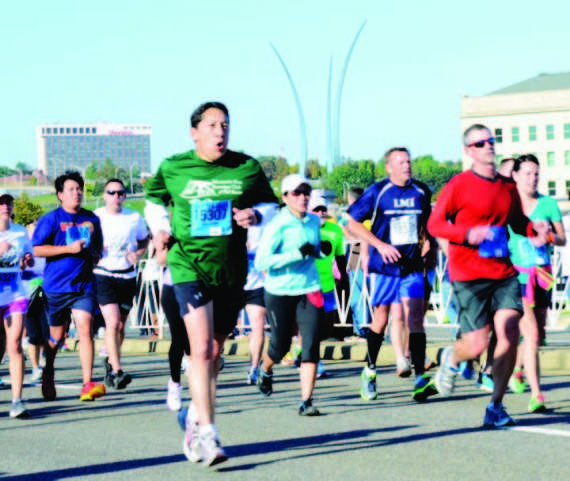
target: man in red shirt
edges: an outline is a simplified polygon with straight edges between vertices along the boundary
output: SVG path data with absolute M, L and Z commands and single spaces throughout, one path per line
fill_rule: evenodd
M 454 345 L 446 348 L 441 356 L 441 365 L 435 380 L 436 386 L 441 395 L 447 397 L 453 391 L 459 363 L 477 358 L 487 347 L 492 321 L 497 337 L 497 342 L 493 367 L 495 384 L 491 401 L 486 409 L 483 427 L 500 427 L 515 424 L 502 405 L 502 400 L 514 366 L 519 335 L 518 323 L 523 311 L 520 290 L 516 272 L 509 258 L 506 228 L 509 224 L 514 232 L 529 236 L 537 246 L 546 243 L 548 227 L 543 223 L 533 223 L 523 214 L 520 199 L 514 182 L 496 173 L 494 139 L 489 129 L 483 125 L 476 124 L 465 130 L 463 138 L 465 154 L 472 160 L 472 168 L 452 178 L 441 192 L 428 222 L 428 230 L 434 236 L 449 240 L 449 272 L 460 325 L 461 337 Z

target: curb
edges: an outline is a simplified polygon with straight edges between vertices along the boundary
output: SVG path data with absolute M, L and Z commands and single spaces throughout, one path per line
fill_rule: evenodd
M 350 341 L 322 341 L 320 350 L 321 358 L 326 361 L 364 361 L 367 348 L 366 342 Z M 565 346 L 558 347 L 546 346 L 539 350 L 541 370 L 545 372 L 570 372 L 570 349 Z M 135 355 L 154 354 L 162 354 L 167 355 L 170 347 L 170 340 L 129 339 L 125 339 L 122 348 L 122 353 Z M 224 356 L 228 357 L 249 358 L 249 346 L 247 337 L 238 339 L 229 340 L 225 342 Z M 382 366 L 394 365 L 396 360 L 392 344 L 386 343 L 382 346 L 377 365 Z M 440 343 L 428 343 L 425 354 L 431 359 L 435 361 L 439 349 L 450 344 L 442 342 Z M 78 351 L 79 341 L 74 339 L 67 341 L 71 351 Z M 95 352 L 105 345 L 103 340 L 95 339 Z

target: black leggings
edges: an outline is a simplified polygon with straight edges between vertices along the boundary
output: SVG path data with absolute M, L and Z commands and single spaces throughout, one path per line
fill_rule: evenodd
M 176 299 L 173 286 L 164 284 L 162 293 L 161 304 L 170 328 L 171 336 L 171 343 L 168 356 L 169 360 L 171 377 L 173 382 L 180 383 L 181 369 L 181 363 L 184 354 L 190 355 L 190 347 L 186 327 L 183 319 L 180 315 L 179 306 Z
M 270 343 L 267 352 L 270 359 L 276 363 L 280 362 L 290 349 L 292 337 L 297 323 L 302 340 L 302 362 L 309 362 L 318 363 L 320 356 L 319 348 L 320 344 L 320 332 L 322 328 L 324 311 L 322 306 L 318 307 L 313 304 L 306 295 L 294 296 L 278 296 L 265 292 L 265 303 L 271 331 Z

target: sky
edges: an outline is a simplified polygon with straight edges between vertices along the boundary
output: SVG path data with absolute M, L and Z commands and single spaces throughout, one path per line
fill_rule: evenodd
M 30 0 L 3 4 L 0 26 L 2 114 L 0 121 L 0 165 L 37 164 L 35 127 L 45 123 L 84 123 L 99 122 L 152 124 L 151 155 L 154 169 L 167 156 L 192 148 L 188 118 L 193 109 L 205 100 L 220 100 L 229 106 L 231 118 L 230 148 L 254 155 L 284 155 L 290 164 L 298 162 L 302 152 L 297 112 L 288 81 L 269 43 L 276 46 L 288 67 L 301 97 L 307 128 L 309 157 L 326 162 L 326 115 L 329 62 L 333 61 L 333 93 L 336 89 L 345 55 L 361 23 L 367 21 L 352 55 L 345 80 L 340 119 L 340 144 L 343 157 L 379 159 L 387 148 L 397 145 L 409 146 L 413 156 L 432 154 L 437 160 L 458 160 L 461 156 L 459 115 L 462 95 L 479 96 L 539 74 L 570 71 L 570 30 L 567 23 L 570 13 L 570 3 L 563 0 L 536 2 L 513 0 L 471 2 L 410 0 L 404 2 L 315 0 L 276 2 L 265 0 L 221 0 L 210 2 L 187 0 L 99 0 L 95 3 L 72 0 Z

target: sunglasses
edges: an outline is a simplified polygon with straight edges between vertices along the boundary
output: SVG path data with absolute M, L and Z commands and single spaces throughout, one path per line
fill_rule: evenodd
M 318 206 L 313 209 L 313 212 L 320 212 L 325 213 L 327 212 L 327 208 L 323 206 Z
M 296 189 L 292 191 L 291 190 L 290 194 L 295 197 L 298 197 L 302 195 L 306 197 L 309 197 L 311 194 L 311 190 L 309 189 Z
M 106 193 L 111 196 L 117 195 L 120 197 L 122 197 L 126 195 L 126 191 L 124 190 L 116 190 L 118 191 L 111 190 L 107 190 Z
M 469 147 L 482 148 L 486 145 L 484 144 L 487 143 L 491 146 L 494 146 L 495 142 L 495 138 L 494 137 L 490 137 L 490 138 L 472 143 L 467 145 Z

